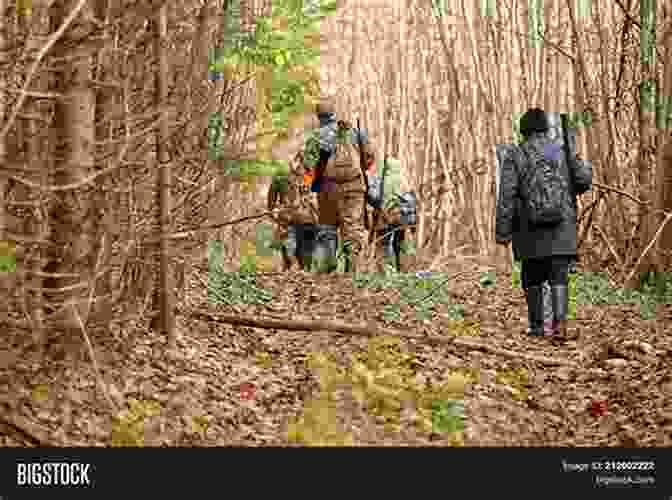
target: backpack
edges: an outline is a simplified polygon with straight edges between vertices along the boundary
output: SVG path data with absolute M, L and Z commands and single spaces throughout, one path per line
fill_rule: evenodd
M 398 195 L 400 203 L 400 221 L 401 225 L 415 225 L 417 222 L 417 198 L 415 192 L 407 192 Z
M 552 227 L 564 222 L 569 194 L 567 183 L 560 170 L 560 160 L 561 156 L 550 150 L 553 145 L 548 145 L 543 151 L 538 148 L 527 148 L 523 145 L 519 149 L 527 158 L 530 163 L 529 169 L 522 169 L 525 175 L 521 176 L 520 191 L 523 207 L 532 226 L 543 227 Z

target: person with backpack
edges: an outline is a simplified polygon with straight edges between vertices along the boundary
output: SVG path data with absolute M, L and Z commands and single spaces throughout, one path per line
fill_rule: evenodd
M 399 273 L 402 269 L 401 259 L 403 248 L 411 243 L 407 238 L 407 229 L 415 226 L 417 217 L 417 200 L 415 192 L 408 190 L 406 186 L 402 186 L 401 163 L 398 159 L 389 158 L 369 165 L 367 172 L 369 189 L 367 197 L 368 204 L 373 208 L 382 210 L 375 227 L 376 255 L 378 261 L 382 263 L 382 269 L 391 264 Z M 373 226 L 373 212 L 370 222 Z
M 543 282 L 548 281 L 551 287 L 551 299 L 553 312 L 552 337 L 568 340 L 567 319 L 569 302 L 568 285 L 568 270 L 577 253 L 577 212 L 576 195 L 587 192 L 592 187 L 592 166 L 589 162 L 578 159 L 575 151 L 571 152 L 549 136 L 549 121 L 545 112 L 537 107 L 529 110 L 521 117 L 520 130 L 524 140 L 522 144 L 513 148 L 501 163 L 501 176 L 496 218 L 495 238 L 498 244 L 509 245 L 512 241 L 514 254 L 520 258 L 527 287 L 527 296 L 529 336 L 544 336 L 544 309 Z
M 341 121 L 337 121 L 335 104 L 332 98 L 322 96 L 315 109 L 320 127 L 309 136 L 305 148 L 306 164 L 315 169 L 315 176 L 310 189 L 318 195 L 319 224 L 334 227 L 341 233 L 345 246 L 350 248 L 351 272 L 365 272 L 368 268 L 367 254 L 368 247 L 367 232 L 364 225 L 364 205 L 366 192 L 362 169 L 359 165 L 361 148 L 365 161 L 370 162 L 374 157 L 372 148 L 364 133 Z
M 549 281 L 544 281 L 542 285 L 543 289 L 544 317 L 544 333 L 549 336 L 553 334 L 553 313 L 551 299 L 551 293 Z M 496 172 L 496 199 L 499 199 L 499 187 L 501 183 L 501 166 L 507 156 L 511 155 L 515 145 L 511 144 L 498 144 L 496 147 L 497 167 Z M 527 300 L 527 297 L 529 284 L 527 266 L 521 266 L 520 273 L 520 285 Z M 514 262 L 521 263 L 521 258 L 513 248 L 511 253 Z M 528 325 L 527 334 L 532 333 Z M 517 210 L 520 208 L 517 204 Z
M 274 175 L 267 195 L 267 207 L 269 211 L 278 209 L 275 215 L 276 226 L 273 239 L 280 243 L 283 262 L 283 270 L 287 271 L 294 268 L 305 269 L 312 255 L 315 236 L 315 226 L 318 221 L 318 214 L 314 196 L 310 191 L 313 175 L 312 170 L 304 165 L 303 151 L 299 151 L 289 162 L 289 168 Z

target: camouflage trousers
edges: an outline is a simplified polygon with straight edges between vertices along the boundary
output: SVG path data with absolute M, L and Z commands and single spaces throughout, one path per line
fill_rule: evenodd
M 320 224 L 336 225 L 340 232 L 343 240 L 350 243 L 352 262 L 352 271 L 365 272 L 369 271 L 367 262 L 368 252 L 368 235 L 364 225 L 363 215 L 364 201 L 364 187 L 362 181 L 358 178 L 352 181 L 340 184 L 325 184 L 330 187 L 318 193 L 319 220 Z

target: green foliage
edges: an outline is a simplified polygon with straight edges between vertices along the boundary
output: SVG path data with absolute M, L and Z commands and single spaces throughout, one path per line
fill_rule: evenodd
M 214 161 L 223 159 L 223 154 L 225 142 L 224 126 L 225 126 L 223 114 L 222 112 L 217 112 L 209 114 L 208 128 L 207 132 L 208 136 L 208 149 L 209 159 Z
M 577 291 L 577 273 L 570 273 L 568 277 L 568 289 L 569 293 L 568 314 L 568 319 L 576 319 L 576 313 Z
M 16 272 L 16 259 L 15 255 L 0 255 L 0 273 Z
M 401 243 L 401 255 L 414 256 L 418 253 L 417 252 L 416 241 L 413 239 L 409 240 L 403 240 Z
M 161 407 L 158 402 L 149 400 L 141 400 L 131 399 L 128 403 L 129 409 L 113 417 L 111 437 L 111 445 L 115 447 L 135 447 L 144 446 L 144 431 L 147 421 L 152 418 L 157 417 L 160 413 Z
M 441 17 L 445 15 L 449 12 L 449 5 L 448 0 L 431 0 L 431 7 L 433 15 L 437 17 Z
M 672 280 L 671 273 L 663 273 L 659 278 L 645 279 L 639 289 L 621 288 L 615 288 L 611 285 L 607 274 L 603 272 L 583 272 L 574 274 L 570 272 L 568 281 L 569 291 L 569 319 L 576 319 L 577 304 L 608 305 L 629 304 L 638 305 L 640 309 L 640 317 L 645 320 L 655 318 L 657 303 L 672 303 Z M 520 263 L 515 261 L 512 278 L 512 287 L 521 287 L 520 272 Z
M 523 142 L 523 137 L 520 131 L 520 119 L 522 118 L 523 112 L 514 112 L 512 115 L 512 132 L 513 138 L 515 143 L 519 144 Z
M 304 164 L 310 168 L 315 168 L 319 160 L 319 131 L 315 129 L 309 129 L 304 131 L 304 142 L 305 146 L 304 151 Z
M 482 273 L 479 280 L 480 286 L 483 288 L 490 288 L 495 286 L 496 282 L 496 273 L 493 271 L 487 271 L 489 272 Z
M 422 431 L 445 434 L 449 444 L 461 445 L 464 426 L 463 398 L 465 387 L 469 380 L 466 376 L 450 373 L 443 383 L 435 386 L 417 383 L 414 375 L 419 363 L 398 338 L 382 336 L 369 340 L 365 353 L 353 356 L 347 367 L 342 367 L 322 353 L 310 357 L 308 362 L 319 384 L 320 390 L 317 397 L 307 402 L 301 415 L 290 423 L 288 431 L 288 441 L 304 445 L 323 446 L 355 445 L 352 434 L 339 425 L 337 395 L 347 389 L 364 411 L 373 416 L 390 431 L 399 431 L 402 426 L 402 409 L 415 408 L 416 416 L 412 422 Z
M 234 40 L 224 47 L 213 50 L 209 70 L 214 73 L 222 73 L 233 68 L 250 68 L 246 71 L 255 71 L 260 81 L 265 81 L 268 87 L 261 89 L 260 96 L 266 104 L 256 112 L 259 123 L 270 124 L 272 134 L 278 137 L 286 136 L 294 117 L 302 115 L 320 92 L 319 79 L 319 56 L 320 20 L 336 10 L 336 0 L 312 0 L 308 2 L 297 0 L 274 0 L 272 16 L 257 18 L 255 33 L 252 39 L 245 39 L 240 32 L 239 0 L 231 5 L 226 27 L 230 32 L 229 40 Z M 264 170 L 263 161 L 242 165 L 233 165 L 231 176 L 235 174 L 236 169 L 248 168 L 248 175 L 269 175 L 258 172 L 258 168 Z M 221 133 L 212 132 L 213 143 L 211 156 L 216 158 L 222 146 Z
M 240 48 L 254 42 L 250 39 L 249 35 L 241 30 L 242 15 L 241 14 L 241 0 L 228 0 L 227 11 L 224 16 L 223 37 L 227 44 L 227 47 L 236 48 L 234 47 Z
M 259 256 L 273 256 L 273 250 L 272 246 L 274 241 L 273 238 L 273 225 L 268 223 L 259 223 L 256 227 L 256 254 Z
M 607 273 L 578 273 L 576 281 L 576 303 L 581 304 L 631 304 L 638 305 L 640 309 L 640 317 L 645 320 L 655 318 L 657 303 L 672 303 L 672 283 L 668 276 L 662 280 L 665 284 L 661 285 L 651 282 L 643 282 L 641 289 L 615 288 L 610 285 Z
M 449 434 L 464 431 L 465 426 L 464 421 L 464 402 L 460 400 L 436 400 L 431 403 L 432 417 L 432 423 L 434 432 L 442 434 Z
M 210 241 L 208 252 L 209 267 L 208 280 L 208 298 L 211 303 L 218 304 L 262 304 L 269 303 L 272 299 L 272 292 L 257 286 L 255 274 L 257 267 L 255 257 L 250 255 L 241 256 L 241 266 L 239 272 L 230 272 L 224 269 L 223 254 L 223 241 Z
M 398 273 L 392 269 L 385 273 L 355 273 L 352 284 L 357 288 L 369 287 L 373 289 L 398 288 L 400 295 L 400 302 L 388 304 L 383 308 L 383 316 L 388 320 L 400 320 L 400 304 L 405 304 L 410 306 L 415 310 L 416 316 L 419 320 L 429 320 L 433 318 L 437 306 L 448 303 L 449 297 L 445 287 L 446 283 L 445 273 L 434 273 L 428 278 L 418 278 L 415 274 Z M 462 306 L 447 306 L 451 308 L 458 308 Z

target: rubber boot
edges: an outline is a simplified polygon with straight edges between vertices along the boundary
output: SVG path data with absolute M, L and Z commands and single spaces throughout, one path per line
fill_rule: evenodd
M 554 336 L 555 336 L 562 340 L 568 339 L 567 325 L 567 321 L 569 301 L 568 287 L 563 285 L 563 286 L 556 285 L 551 287 L 551 295 L 554 318 Z
M 543 286 L 532 286 L 528 288 L 526 296 L 528 309 L 528 335 L 538 337 L 544 337 L 544 303 Z
M 552 305 L 550 284 L 548 282 L 544 282 L 543 286 L 544 298 L 544 327 L 545 335 L 551 337 L 555 332 L 555 325 Z
M 550 286 L 545 282 L 543 286 L 544 306 L 544 335 L 550 337 L 555 333 L 555 323 L 553 319 L 553 312 L 552 308 Z M 523 289 L 523 291 L 527 302 L 527 289 Z M 527 333 L 530 334 L 530 328 L 528 325 Z

